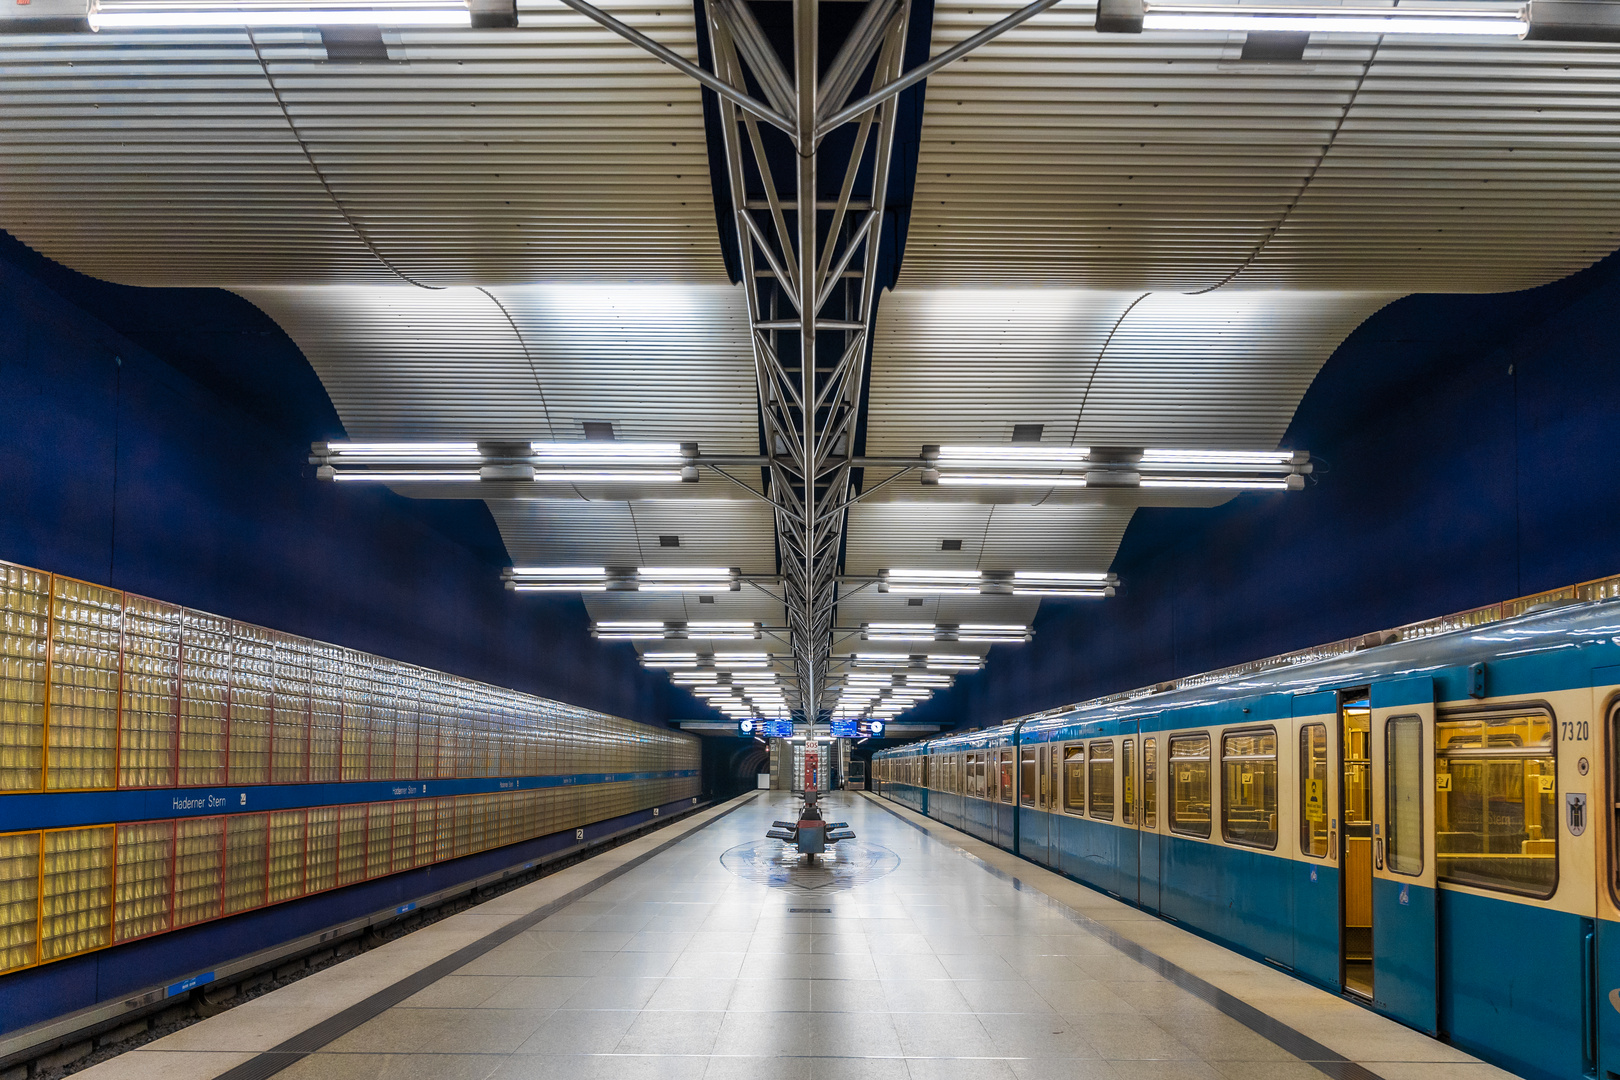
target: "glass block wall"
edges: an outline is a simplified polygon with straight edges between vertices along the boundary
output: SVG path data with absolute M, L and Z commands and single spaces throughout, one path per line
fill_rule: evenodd
M 700 751 L 697 738 L 25 567 L 0 562 L 0 974 L 54 960 L 698 796 Z

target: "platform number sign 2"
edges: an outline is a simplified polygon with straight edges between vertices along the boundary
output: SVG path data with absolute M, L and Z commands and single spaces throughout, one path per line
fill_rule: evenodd
M 585 839 L 585 830 L 582 828 L 576 828 L 575 839 L 581 841 Z

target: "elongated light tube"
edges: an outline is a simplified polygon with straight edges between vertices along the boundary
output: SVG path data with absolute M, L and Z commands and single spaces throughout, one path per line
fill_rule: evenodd
M 1278 477 L 1219 478 L 1178 477 L 1174 478 L 1142 478 L 1140 485 L 1143 489 L 1244 490 L 1295 490 L 1303 487 L 1302 478 L 1284 476 Z
M 331 442 L 324 445 L 326 453 L 331 458 L 358 461 L 385 459 L 394 463 L 425 461 L 477 461 L 482 457 L 476 442 Z
M 536 469 L 533 478 L 535 483 L 680 483 L 683 478 L 679 470 L 572 471 L 542 470 Z
M 1085 476 L 1061 475 L 1037 475 L 1014 473 L 941 473 L 937 482 L 943 486 L 1003 486 L 1026 487 L 1086 487 L 1087 483 Z
M 481 478 L 479 472 L 458 470 L 452 471 L 374 471 L 339 472 L 332 470 L 331 479 L 338 482 L 354 481 L 389 483 L 450 482 L 479 483 Z
M 308 27 L 320 25 L 364 25 L 414 27 L 471 27 L 471 12 L 465 7 L 446 6 L 441 8 L 355 9 L 308 8 L 135 11 L 92 11 L 88 17 L 91 30 L 113 30 L 236 27 Z
M 1142 25 L 1144 30 L 1237 32 L 1254 31 L 1373 34 L 1427 34 L 1523 36 L 1530 26 L 1519 12 L 1481 9 L 1450 11 L 1433 8 L 1342 8 L 1306 6 L 1282 6 L 1274 8 L 1218 5 L 1171 5 L 1146 4 Z

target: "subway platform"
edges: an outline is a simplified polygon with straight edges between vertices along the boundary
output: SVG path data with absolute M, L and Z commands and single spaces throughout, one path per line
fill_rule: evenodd
M 858 835 L 821 866 L 802 868 L 763 833 L 797 804 L 781 792 L 759 792 L 711 809 L 77 1074 L 89 1080 L 257 1080 L 466 1080 L 542 1078 L 832 1080 L 1216 1080 L 1307 1080 L 1312 1077 L 1479 1080 L 1510 1075 L 1437 1041 L 948 828 L 862 793 L 829 796 L 827 816 L 848 821 Z

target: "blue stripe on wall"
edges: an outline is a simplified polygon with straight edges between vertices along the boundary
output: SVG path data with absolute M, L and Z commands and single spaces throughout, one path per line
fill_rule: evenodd
M 561 775 L 414 781 L 381 781 L 198 788 L 19 794 L 0 797 L 0 833 L 120 822 L 283 810 L 418 798 L 433 798 L 620 782 L 695 777 L 700 770 L 668 770 L 636 773 L 588 773 Z

